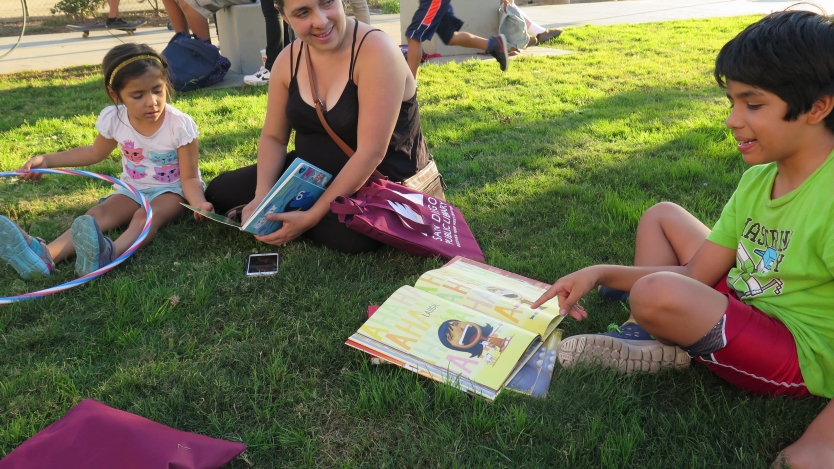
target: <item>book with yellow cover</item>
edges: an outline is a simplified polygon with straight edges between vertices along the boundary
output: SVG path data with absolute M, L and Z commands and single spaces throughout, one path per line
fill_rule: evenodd
M 543 293 L 549 285 L 464 258 L 456 257 L 441 268 L 425 272 L 413 286 L 402 286 L 382 304 L 361 328 L 347 340 L 348 345 L 438 381 L 445 382 L 492 401 L 532 357 L 540 353 L 541 343 L 551 335 L 562 318 L 558 313 L 558 300 L 554 298 L 535 310 L 529 307 Z

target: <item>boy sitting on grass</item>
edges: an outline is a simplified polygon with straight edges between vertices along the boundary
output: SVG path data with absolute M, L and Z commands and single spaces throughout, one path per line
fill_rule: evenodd
M 595 265 L 560 278 L 532 307 L 558 295 L 562 313 L 581 321 L 587 314 L 576 302 L 597 286 L 630 292 L 631 318 L 613 333 L 571 336 L 560 344 L 558 355 L 563 366 L 592 362 L 626 372 L 688 366 L 691 356 L 734 385 L 757 394 L 834 397 L 834 155 L 834 28 L 827 17 L 805 11 L 785 11 L 771 14 L 747 28 L 723 47 L 716 60 L 715 79 L 725 89 L 732 108 L 726 123 L 733 133 L 744 161 L 750 165 L 712 230 L 676 204 L 662 203 L 647 210 L 638 224 L 634 266 Z M 811 468 L 834 468 L 834 404 L 829 404 L 797 441 L 782 452 L 772 467 Z

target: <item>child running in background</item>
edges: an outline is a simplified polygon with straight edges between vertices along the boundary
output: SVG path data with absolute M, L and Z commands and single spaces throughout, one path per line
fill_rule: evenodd
M 464 22 L 454 16 L 451 0 L 420 0 L 419 5 L 406 32 L 408 49 L 406 60 L 415 79 L 417 78 L 419 68 L 423 55 L 422 42 L 430 40 L 436 32 L 445 45 L 466 47 L 484 50 L 495 58 L 499 63 L 501 70 L 506 71 L 508 64 L 508 51 L 506 45 L 506 38 L 502 34 L 486 39 L 467 32 L 459 32 Z
M 563 366 L 593 362 L 627 372 L 688 365 L 690 356 L 733 385 L 755 394 L 834 397 L 834 148 L 834 28 L 827 17 L 806 11 L 786 11 L 771 14 L 750 26 L 725 45 L 716 59 L 715 79 L 725 89 L 732 108 L 725 124 L 732 130 L 743 160 L 754 167 L 747 170 L 712 230 L 682 208 L 669 202 L 656 205 L 645 212 L 638 225 L 634 266 L 595 265 L 560 278 L 532 307 L 558 295 L 562 313 L 581 321 L 588 314 L 572 307 L 597 285 L 630 292 L 631 319 L 612 333 L 571 336 L 559 344 L 558 357 Z M 834 468 L 834 404 L 829 403 L 797 442 L 785 449 L 772 467 Z
M 96 126 L 99 133 L 91 145 L 33 157 L 20 168 L 26 172 L 38 168 L 91 165 L 106 159 L 117 146 L 120 150 L 123 169 L 121 180 L 135 187 L 149 200 L 153 211 L 153 223 L 144 244 L 150 242 L 160 228 L 181 216 L 183 201 L 210 211 L 214 208 L 205 199 L 198 166 L 198 131 L 192 118 L 166 103 L 170 86 L 165 59 L 147 45 L 127 43 L 117 46 L 107 53 L 102 64 L 105 88 L 114 105 L 106 107 L 99 115 Z M 24 279 L 36 274 L 47 276 L 53 271 L 55 264 L 76 253 L 76 274 L 83 276 L 103 267 L 126 251 L 142 233 L 146 215 L 137 198 L 124 188 L 114 185 L 116 191 L 73 222 L 70 229 L 49 244 L 38 238 L 31 237 L 9 218 L 0 216 L 0 258 L 8 262 Z M 124 226 L 128 228 L 113 242 L 101 232 Z M 31 172 L 20 177 L 24 179 L 39 179 L 41 174 Z

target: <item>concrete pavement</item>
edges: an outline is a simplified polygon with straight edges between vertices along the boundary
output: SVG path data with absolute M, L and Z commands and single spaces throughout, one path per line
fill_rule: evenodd
M 797 2 L 777 0 L 633 0 L 557 5 L 522 6 L 524 13 L 544 27 L 567 27 L 588 24 L 607 24 L 640 23 L 697 18 L 762 14 L 787 8 Z M 0 74 L 32 70 L 48 70 L 80 65 L 99 64 L 107 51 L 121 42 L 139 42 L 146 43 L 161 51 L 173 33 L 165 28 L 139 28 L 132 37 L 120 31 L 93 31 L 88 39 L 82 38 L 80 33 L 71 32 L 56 34 L 25 36 L 17 49 L 0 61 Z M 400 32 L 399 15 L 372 15 L 372 24 L 394 38 L 399 43 L 403 43 Z M 9 50 L 18 38 L 0 37 L 0 55 Z M 242 83 L 241 75 L 229 74 L 224 82 L 227 87 Z M 834 0 L 814 0 L 828 12 L 834 13 Z M 526 55 L 538 55 L 534 47 Z M 215 37 L 212 42 L 219 44 Z

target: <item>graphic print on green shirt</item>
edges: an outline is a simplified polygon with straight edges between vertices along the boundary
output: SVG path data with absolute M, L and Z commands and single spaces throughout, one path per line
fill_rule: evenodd
M 745 239 L 760 247 L 754 247 L 750 252 L 743 241 L 739 241 L 736 254 L 737 266 L 731 273 L 727 283 L 738 293 L 739 298 L 755 297 L 764 294 L 768 289 L 773 289 L 773 295 L 781 295 L 784 282 L 780 277 L 770 278 L 757 276 L 756 274 L 779 273 L 779 266 L 785 259 L 784 252 L 788 249 L 793 232 L 789 230 L 768 229 L 766 225 L 756 221 L 751 217 L 747 217 L 742 233 L 742 239 Z

